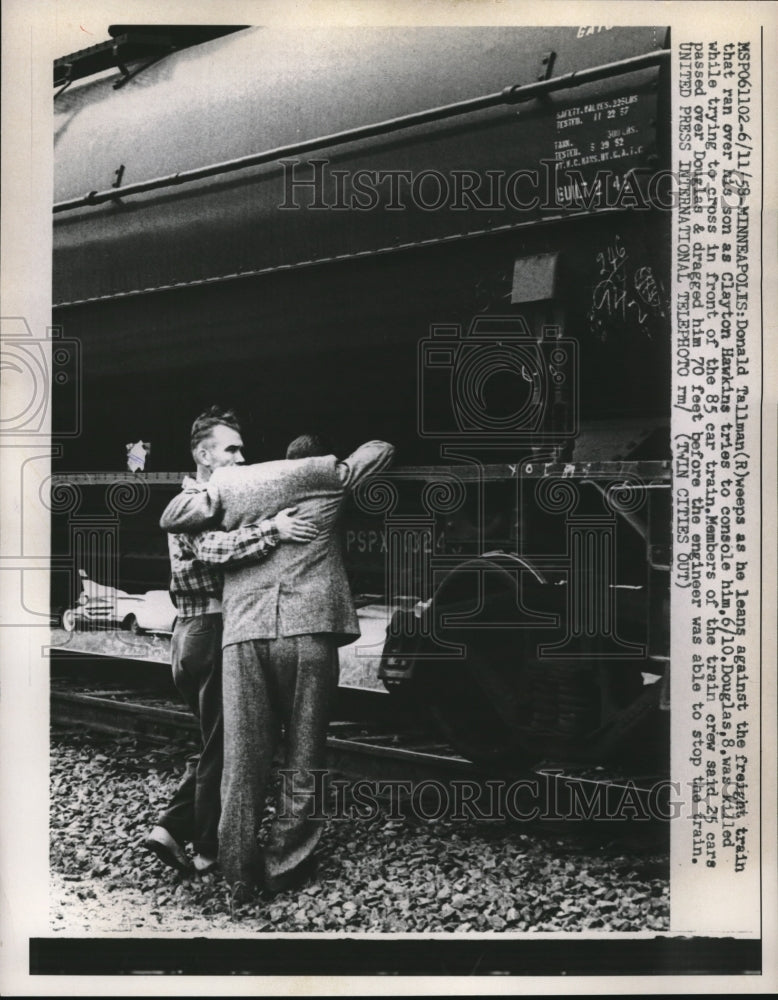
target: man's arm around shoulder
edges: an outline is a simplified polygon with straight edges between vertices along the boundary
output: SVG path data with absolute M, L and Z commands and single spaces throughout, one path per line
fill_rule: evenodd
M 344 486 L 347 490 L 352 490 L 363 480 L 369 476 L 388 468 L 393 459 L 395 449 L 393 445 L 379 440 L 372 440 L 358 447 L 347 459 L 337 464 L 337 469 Z
M 175 533 L 197 533 L 217 524 L 221 515 L 221 507 L 218 489 L 213 479 L 207 484 L 200 484 L 190 481 L 174 499 L 167 505 L 160 519 L 160 527 L 165 531 Z

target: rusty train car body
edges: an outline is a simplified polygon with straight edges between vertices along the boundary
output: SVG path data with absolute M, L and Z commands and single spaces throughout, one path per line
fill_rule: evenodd
M 118 527 L 103 551 L 102 573 L 129 592 L 165 586 L 167 568 L 158 515 L 188 466 L 187 431 L 191 418 L 214 400 L 239 409 L 249 461 L 277 458 L 291 437 L 307 429 L 325 434 L 342 455 L 365 438 L 384 437 L 397 447 L 397 468 L 358 496 L 344 523 L 344 553 L 361 606 L 385 609 L 363 658 L 399 700 L 423 704 L 449 739 L 477 761 L 521 764 L 546 759 L 661 765 L 667 756 L 669 637 L 670 203 L 667 198 L 668 36 L 661 28 L 455 28 L 307 30 L 116 26 L 110 41 L 55 63 L 54 324 L 78 377 L 55 381 L 54 587 L 54 609 L 67 607 L 78 567 L 100 580 L 97 536 L 75 530 L 110 515 Z M 123 473 L 126 442 L 152 442 L 145 471 Z

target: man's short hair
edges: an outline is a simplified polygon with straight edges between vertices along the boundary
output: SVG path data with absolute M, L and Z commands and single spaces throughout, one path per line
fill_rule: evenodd
M 190 448 L 193 453 L 201 442 L 210 436 L 216 426 L 225 426 L 240 433 L 241 429 L 238 419 L 234 411 L 229 409 L 224 409 L 214 404 L 198 416 L 192 426 L 190 438 Z
M 329 455 L 333 453 L 330 444 L 324 437 L 313 434 L 303 434 L 294 439 L 287 447 L 286 456 L 287 459 L 297 459 L 311 457 L 319 457 Z

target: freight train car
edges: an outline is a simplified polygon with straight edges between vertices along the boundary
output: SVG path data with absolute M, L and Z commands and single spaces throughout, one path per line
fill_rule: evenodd
M 165 587 L 168 563 L 157 517 L 190 464 L 186 433 L 193 417 L 215 400 L 242 415 L 249 462 L 281 457 L 286 443 L 303 430 L 326 435 L 340 455 L 368 437 L 395 443 L 397 468 L 359 493 L 343 525 L 345 554 L 366 635 L 344 672 L 358 684 L 383 684 L 403 703 L 422 705 L 450 741 L 474 759 L 522 766 L 543 759 L 661 764 L 667 757 L 669 650 L 670 472 L 668 34 L 660 28 L 347 28 L 295 31 L 257 27 L 113 26 L 108 41 L 55 62 L 54 367 L 56 460 L 53 493 L 53 604 L 57 614 L 74 605 L 80 569 L 96 582 L 134 593 Z

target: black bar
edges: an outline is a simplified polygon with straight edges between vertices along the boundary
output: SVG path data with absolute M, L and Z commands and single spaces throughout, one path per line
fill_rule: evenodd
M 154 939 L 30 938 L 30 975 L 101 975 L 159 973 L 174 975 L 398 975 L 467 975 L 566 976 L 760 974 L 762 963 L 762 940 L 699 938 L 661 938 L 634 940 L 466 940 L 388 940 L 296 939 L 290 937 L 237 940 L 198 938 L 169 940 Z

